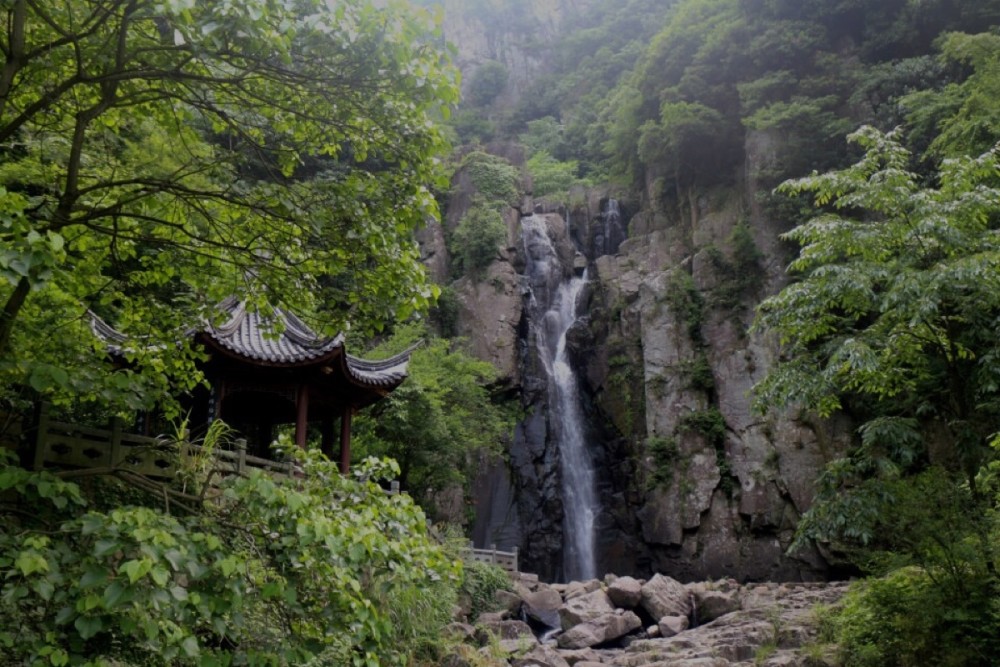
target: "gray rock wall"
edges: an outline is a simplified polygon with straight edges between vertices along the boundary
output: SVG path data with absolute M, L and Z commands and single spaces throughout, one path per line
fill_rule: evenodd
M 727 576 L 748 580 L 790 580 L 822 578 L 826 564 L 813 550 L 787 554 L 797 521 L 813 500 L 815 477 L 824 464 L 845 450 L 852 428 L 846 421 L 820 422 L 809 415 L 787 412 L 762 415 L 752 410 L 750 390 L 764 376 L 778 354 L 776 343 L 764 334 L 748 331 L 756 303 L 782 286 L 789 252 L 779 239 L 783 224 L 767 219 L 749 195 L 761 162 L 774 159 L 778 138 L 752 135 L 747 144 L 747 186 L 691 193 L 668 209 L 653 197 L 653 186 L 622 204 L 629 235 L 614 254 L 601 254 L 593 237 L 605 192 L 587 192 L 575 210 L 525 201 L 522 213 L 534 208 L 565 229 L 560 245 L 588 254 L 587 316 L 572 329 L 568 340 L 584 393 L 583 401 L 601 470 L 599 485 L 603 509 L 596 521 L 599 570 L 643 576 L 660 571 L 682 580 Z M 497 365 L 508 388 L 519 393 L 530 414 L 516 429 L 508 457 L 525 563 L 544 575 L 554 573 L 562 546 L 562 501 L 550 444 L 545 441 L 544 413 L 525 324 L 523 261 L 519 245 L 518 212 L 511 209 L 511 236 L 484 280 L 461 279 L 453 285 L 459 300 L 459 328 L 474 354 Z M 467 198 L 459 188 L 452 200 L 459 210 Z M 446 218 L 452 226 L 462 211 L 451 209 Z

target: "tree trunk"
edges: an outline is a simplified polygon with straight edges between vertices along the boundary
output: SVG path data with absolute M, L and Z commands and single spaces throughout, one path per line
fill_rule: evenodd
M 18 282 L 6 303 L 0 316 L 0 359 L 8 357 L 10 350 L 10 343 L 15 322 L 20 311 L 23 306 L 30 291 L 30 282 L 23 276 Z

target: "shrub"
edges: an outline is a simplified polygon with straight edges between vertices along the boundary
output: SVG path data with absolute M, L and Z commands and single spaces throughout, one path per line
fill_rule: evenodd
M 450 236 L 450 249 L 453 259 L 453 267 L 458 274 L 481 275 L 488 266 L 497 258 L 498 247 L 506 242 L 507 229 L 501 213 L 481 199 L 477 199 Z
M 516 205 L 521 195 L 520 188 L 520 173 L 517 168 L 502 158 L 479 151 L 472 151 L 463 160 L 461 166 L 468 174 L 483 200 L 492 204 L 499 204 Z
M 393 463 L 360 465 L 356 481 L 340 476 L 336 466 L 316 452 L 289 451 L 301 464 L 302 477 L 280 480 L 259 471 L 218 481 L 208 502 L 185 512 L 179 504 L 162 505 L 166 496 L 177 497 L 178 489 L 165 485 L 144 504 L 123 505 L 104 511 L 93 508 L 78 486 L 48 473 L 22 470 L 0 449 L 0 489 L 6 500 L 0 511 L 0 652 L 13 664 L 99 664 L 103 662 L 150 665 L 267 664 L 407 665 L 419 641 L 438 635 L 457 584 L 457 564 L 428 538 L 424 515 L 407 496 L 387 496 L 375 482 L 381 471 L 399 472 Z M 421 619 L 421 627 L 401 621 L 410 616 Z
M 469 618 L 473 620 L 478 617 L 481 613 L 499 610 L 496 593 L 502 590 L 512 590 L 513 586 L 509 575 L 501 568 L 495 565 L 474 561 L 465 563 L 463 581 L 461 587 L 461 591 L 469 596 L 471 603 Z
M 928 665 L 943 667 L 966 667 L 991 665 L 1000 645 L 1000 633 L 997 629 L 998 619 L 989 582 L 970 577 L 968 595 L 956 600 L 935 579 L 934 574 L 914 566 L 896 570 L 883 578 L 871 579 L 856 585 L 847 596 L 841 610 L 834 615 L 833 622 L 841 659 L 845 667 L 917 667 Z

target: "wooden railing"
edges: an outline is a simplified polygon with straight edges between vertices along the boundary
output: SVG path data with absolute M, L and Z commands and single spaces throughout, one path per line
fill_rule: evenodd
M 497 565 L 509 573 L 514 574 L 518 572 L 518 548 L 514 546 L 513 551 L 508 552 L 497 550 L 495 543 L 488 549 L 478 549 L 474 547 L 474 543 L 470 541 L 468 549 L 471 560 L 478 562 L 482 562 Z
M 180 464 L 199 455 L 199 446 L 187 443 L 179 448 L 165 439 L 142 436 L 123 432 L 120 421 L 115 420 L 108 430 L 49 420 L 47 406 L 42 405 L 37 428 L 34 464 L 36 469 L 51 466 L 70 468 L 116 468 L 155 478 L 167 478 L 174 477 Z M 216 449 L 212 451 L 213 467 L 223 474 L 242 474 L 252 469 L 262 469 L 278 475 L 288 475 L 294 473 L 294 464 L 270 460 L 246 454 L 246 440 L 237 439 L 234 449 Z

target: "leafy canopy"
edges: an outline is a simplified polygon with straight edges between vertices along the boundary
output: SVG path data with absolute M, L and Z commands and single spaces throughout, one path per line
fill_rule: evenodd
M 489 363 L 475 359 L 460 349 L 461 342 L 432 337 L 425 325 L 411 324 L 399 328 L 392 337 L 371 351 L 374 356 L 391 355 L 423 339 L 422 345 L 412 353 L 408 380 L 368 414 L 358 416 L 354 423 L 356 444 L 359 451 L 373 455 L 391 457 L 400 464 L 400 483 L 424 508 L 433 508 L 436 494 L 453 486 L 468 487 L 476 475 L 478 462 L 484 453 L 498 453 L 514 421 L 511 407 L 493 399 L 489 386 L 496 378 L 496 369 Z
M 282 304 L 306 316 L 317 311 L 316 294 L 328 295 L 325 324 L 372 330 L 426 306 L 434 291 L 425 278 L 411 231 L 437 210 L 428 188 L 438 179 L 433 157 L 444 145 L 430 115 L 458 98 L 454 75 L 433 44 L 430 22 L 401 2 L 297 0 L 293 2 L 153 0 L 14 0 L 2 4 L 5 29 L 0 35 L 4 66 L 0 72 L 0 355 L 5 382 L 30 380 L 35 388 L 64 394 L 87 393 L 133 408 L 164 392 L 168 379 L 184 378 L 181 388 L 191 385 L 193 353 L 176 345 L 184 328 L 212 314 L 213 305 L 235 293 L 259 308 Z M 87 329 L 87 307 L 145 341 L 128 353 L 131 371 L 111 378 L 93 364 L 95 342 Z
M 755 390 L 758 406 L 799 405 L 825 416 L 844 408 L 862 419 L 859 447 L 849 458 L 835 462 L 823 475 L 819 502 L 802 525 L 815 536 L 871 541 L 879 512 L 889 509 L 892 499 L 881 485 L 858 488 L 869 496 L 840 492 L 866 478 L 893 478 L 935 463 L 960 474 L 977 504 L 986 500 L 976 487 L 977 474 L 991 455 L 987 444 L 1000 416 L 1000 348 L 996 334 L 1000 318 L 1000 155 L 996 149 L 978 156 L 949 159 L 942 162 L 936 187 L 929 187 L 908 169 L 912 156 L 900 143 L 899 132 L 883 133 L 866 126 L 849 137 L 866 151 L 862 159 L 848 168 L 786 182 L 779 188 L 787 194 L 810 193 L 821 210 L 818 216 L 784 235 L 802 247 L 790 270 L 798 279 L 759 306 L 755 327 L 775 332 L 783 347 L 782 358 Z

